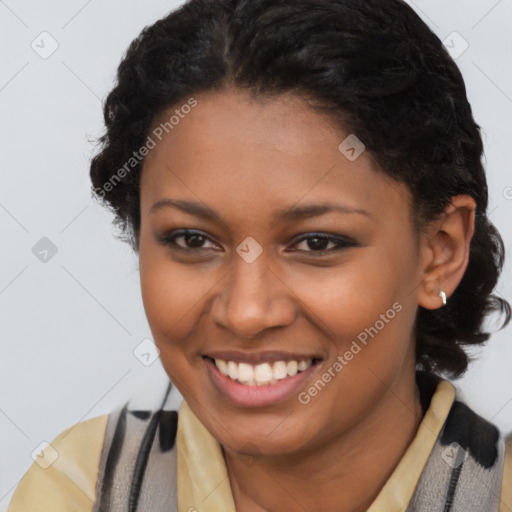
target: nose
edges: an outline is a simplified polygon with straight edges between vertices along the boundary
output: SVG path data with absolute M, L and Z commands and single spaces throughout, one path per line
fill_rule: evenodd
M 214 299 L 210 312 L 213 322 L 233 332 L 238 338 L 247 340 L 255 338 L 265 329 L 289 326 L 295 321 L 298 309 L 293 292 L 271 267 L 262 255 L 250 264 L 237 256 L 233 268 L 222 282 L 221 287 Z

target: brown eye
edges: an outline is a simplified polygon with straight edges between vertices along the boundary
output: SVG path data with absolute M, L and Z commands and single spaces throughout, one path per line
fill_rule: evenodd
M 198 248 L 202 247 L 203 244 L 206 239 L 203 235 L 193 234 L 188 234 L 175 238 L 175 240 L 176 240 L 180 238 L 183 238 L 185 242 L 185 246 L 188 248 Z
M 212 247 L 204 247 L 205 242 L 210 241 L 215 245 L 213 241 L 210 240 L 208 236 L 200 232 L 189 230 L 182 230 L 164 234 L 158 238 L 159 243 L 171 246 L 176 249 L 187 251 L 206 249 L 210 249 Z M 177 242 L 180 238 L 184 240 L 179 243 Z
M 296 242 L 293 247 L 296 248 L 302 244 L 302 248 L 297 249 L 298 252 L 313 253 L 325 253 L 329 254 L 342 249 L 358 245 L 354 241 L 347 239 L 335 237 L 324 234 L 311 234 L 303 237 Z
M 317 250 L 326 250 L 327 246 L 331 243 L 332 243 L 328 238 L 322 237 L 311 237 L 306 239 L 307 246 L 308 248 L 316 251 Z

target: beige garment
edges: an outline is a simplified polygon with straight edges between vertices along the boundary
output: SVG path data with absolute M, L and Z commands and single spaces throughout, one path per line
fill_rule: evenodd
M 502 478 L 501 498 L 499 512 L 512 512 L 512 434 L 507 436 L 505 443 L 506 451 L 505 458 L 503 480 Z
M 93 504 L 101 451 L 108 415 L 103 415 L 74 425 L 59 435 L 49 444 L 59 455 L 51 466 L 45 469 L 34 463 L 23 477 L 11 501 L 8 512 L 91 512 Z M 216 441 L 193 413 L 187 403 L 183 401 L 178 416 L 177 449 L 178 453 L 178 512 L 235 512 L 229 479 L 220 444 Z M 455 397 L 455 388 L 448 381 L 440 380 L 428 409 L 411 444 L 370 508 L 367 512 L 403 512 L 407 506 L 438 435 L 446 419 Z M 506 444 L 507 448 L 500 508 L 500 512 L 512 512 L 512 436 L 508 436 Z M 51 457 L 51 450 L 46 449 L 43 459 Z
M 211 435 L 193 413 L 187 403 L 183 401 L 178 418 L 178 512 L 192 512 L 197 509 L 203 512 L 235 512 L 226 466 L 219 444 Z M 403 512 L 411 498 L 419 478 L 455 398 L 455 389 L 450 382 L 443 380 L 439 383 L 430 405 L 418 429 L 417 434 L 391 476 L 367 512 Z M 208 457 L 203 456 L 208 452 Z
M 44 451 L 40 458 L 40 463 L 34 462 L 22 479 L 17 488 L 9 505 L 8 512 L 91 512 L 94 503 L 95 489 L 104 434 L 108 419 L 108 415 L 103 415 L 79 423 L 69 428 L 56 437 Z M 53 462 L 56 451 L 57 457 Z M 44 468 L 50 463 L 49 467 Z

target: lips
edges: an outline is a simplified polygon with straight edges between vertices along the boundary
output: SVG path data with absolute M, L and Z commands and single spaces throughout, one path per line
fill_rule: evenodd
M 281 352 L 266 352 L 252 353 L 228 351 L 217 351 L 202 355 L 209 375 L 214 384 L 228 400 L 239 406 L 259 406 L 270 405 L 284 400 L 299 390 L 307 376 L 313 372 L 321 361 L 321 358 L 314 354 L 304 354 Z

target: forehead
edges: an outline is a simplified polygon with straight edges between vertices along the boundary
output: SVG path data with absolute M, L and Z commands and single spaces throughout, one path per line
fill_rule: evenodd
M 380 216 L 384 215 L 383 209 L 401 208 L 400 216 L 409 205 L 410 198 L 405 186 L 374 170 L 369 156 L 365 151 L 353 161 L 339 147 L 351 134 L 338 127 L 332 118 L 311 108 L 304 99 L 291 95 L 260 99 L 251 98 L 246 93 L 229 91 L 195 95 L 196 106 L 180 111 L 180 104 L 163 112 L 153 124 L 152 133 L 157 130 L 156 144 L 146 157 L 141 182 L 141 206 L 143 215 L 155 202 L 167 197 L 187 199 L 202 202 L 215 210 L 231 208 L 264 215 L 270 214 L 287 206 L 304 203 L 339 202 L 351 207 L 368 209 Z M 174 115 L 173 124 L 168 122 Z

